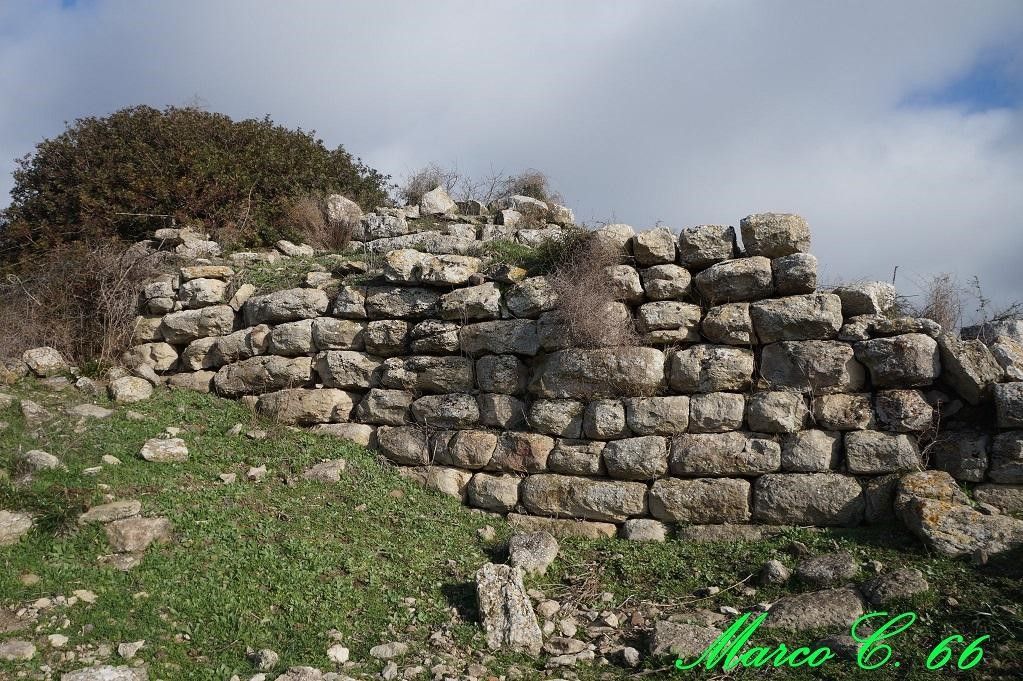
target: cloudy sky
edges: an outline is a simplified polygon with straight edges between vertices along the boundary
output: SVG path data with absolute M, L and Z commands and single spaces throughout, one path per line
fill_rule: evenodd
M 890 278 L 895 265 L 904 293 L 929 274 L 952 271 L 963 281 L 978 274 L 988 294 L 1002 302 L 1023 297 L 1023 4 L 1020 0 L 835 2 L 758 1 L 388 2 L 69 1 L 1 0 L 0 10 L 0 190 L 6 203 L 13 160 L 78 116 L 106 113 L 123 106 L 201 103 L 236 117 L 271 115 L 281 123 L 315 129 L 329 145 L 342 144 L 373 166 L 399 178 L 429 161 L 456 165 L 468 174 L 533 167 L 546 170 L 581 219 L 624 221 L 638 227 L 736 222 L 753 211 L 799 212 L 809 219 L 825 279 Z

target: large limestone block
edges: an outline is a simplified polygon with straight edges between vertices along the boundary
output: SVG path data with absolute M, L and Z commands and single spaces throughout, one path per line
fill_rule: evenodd
M 357 241 L 368 241 L 403 236 L 407 234 L 409 230 L 408 222 L 403 217 L 396 215 L 384 215 L 376 213 L 369 213 L 361 217 L 353 231 L 353 238 Z
M 178 353 L 171 344 L 159 342 L 160 343 L 149 343 L 133 346 L 122 355 L 122 361 L 125 366 L 133 369 L 143 366 L 148 366 L 157 371 L 168 371 L 174 367 L 178 359 Z
M 884 282 L 866 282 L 839 286 L 831 291 L 842 299 L 843 314 L 846 318 L 862 315 L 886 315 L 894 306 L 897 299 L 897 291 L 892 284 Z
M 718 433 L 738 430 L 742 427 L 745 411 L 745 396 L 737 393 L 715 392 L 717 393 L 704 393 L 693 395 L 690 400 L 690 408 L 689 431 L 695 433 Z
M 310 425 L 320 423 L 348 422 L 358 396 L 341 390 L 328 388 L 314 389 L 297 388 L 278 391 L 261 395 L 256 402 L 256 412 L 266 418 L 285 424 Z
M 853 348 L 844 343 L 822 340 L 784 341 L 764 346 L 761 362 L 761 376 L 773 388 L 786 388 L 814 394 L 820 394 L 855 391 L 862 388 L 865 378 L 863 367 L 854 358 Z
M 543 398 L 592 398 L 649 395 L 655 393 L 663 386 L 665 358 L 663 353 L 653 348 L 635 347 L 602 349 L 567 349 L 548 354 L 535 370 L 530 386 L 530 391 Z
M 585 406 L 582 402 L 562 399 L 552 400 L 539 399 L 533 402 L 530 408 L 528 420 L 531 430 L 544 434 L 558 437 L 573 438 L 581 438 L 582 430 L 583 414 Z
M 385 255 L 383 270 L 384 278 L 388 281 L 401 284 L 424 284 L 454 286 L 465 284 L 471 276 L 479 272 L 482 261 L 475 257 L 456 255 L 435 255 L 424 253 L 411 249 L 400 249 L 389 252 Z
M 755 337 L 750 312 L 750 303 L 729 303 L 710 308 L 703 319 L 701 327 L 702 334 L 712 343 L 727 345 L 748 346 L 753 345 Z
M 274 327 L 270 334 L 267 352 L 272 355 L 291 356 L 298 356 L 310 354 L 316 349 L 313 339 L 313 318 L 298 321 L 280 324 Z
M 497 446 L 490 462 L 487 466 L 488 470 L 518 473 L 531 473 L 546 470 L 548 457 L 553 449 L 555 442 L 553 438 L 541 434 L 525 432 L 504 432 L 499 435 Z
M 467 489 L 472 473 L 455 468 L 433 465 L 414 467 L 399 467 L 397 471 L 399 475 L 412 480 L 423 486 L 455 498 L 464 503 L 467 497 Z
M 647 299 L 655 301 L 664 300 L 679 299 L 688 294 L 692 279 L 688 270 L 675 264 L 662 264 L 646 268 L 640 271 L 641 280 Z
M 779 629 L 793 631 L 836 629 L 847 630 L 864 614 L 864 605 L 858 590 L 851 588 L 839 588 L 785 596 L 773 604 L 763 626 L 769 629 Z
M 827 430 L 844 431 L 869 429 L 875 427 L 875 413 L 870 393 L 858 393 L 854 394 L 836 393 L 815 396 L 812 400 L 812 410 L 814 420 L 819 427 Z
M 755 302 L 750 305 L 750 313 L 756 335 L 760 342 L 765 344 L 780 341 L 811 340 L 825 340 L 834 338 L 842 326 L 843 320 L 840 300 L 836 295 L 825 293 L 806 294 Z
M 1008 336 L 1001 335 L 995 338 L 990 347 L 991 353 L 1002 368 L 1007 379 L 1011 381 L 1023 381 L 1023 343 Z
M 234 327 L 235 319 L 235 311 L 228 305 L 216 305 L 194 310 L 185 310 L 168 314 L 163 319 L 160 329 L 160 334 L 167 342 L 177 345 L 184 345 L 196 339 L 211 336 L 223 336 L 231 333 Z
M 544 276 L 529 277 L 513 286 L 505 293 L 505 303 L 512 316 L 520 318 L 536 318 L 542 313 L 554 309 L 557 299 L 549 279 Z
M 355 412 L 355 417 L 358 421 L 371 424 L 397 426 L 405 425 L 411 421 L 410 407 L 414 398 L 412 393 L 407 391 L 372 388 L 364 395 Z
M 675 435 L 685 432 L 689 426 L 690 406 L 690 398 L 686 396 L 656 396 L 650 397 L 627 398 L 624 402 L 625 420 L 628 430 L 637 435 Z
M 410 325 L 408 321 L 397 319 L 387 319 L 385 320 L 376 320 L 368 322 L 363 337 L 365 348 L 368 353 L 382 357 L 388 357 L 407 354 L 410 334 Z
M 656 301 L 641 305 L 636 312 L 639 330 L 646 335 L 648 341 L 655 344 L 687 342 L 697 342 L 702 339 L 699 332 L 702 316 L 702 309 L 697 305 L 675 301 Z
M 894 388 L 924 386 L 932 384 L 942 372 L 937 342 L 927 335 L 915 333 L 857 342 L 854 346 L 856 359 L 869 369 L 874 388 Z
M 383 362 L 380 383 L 385 388 L 437 393 L 465 393 L 475 390 L 474 363 L 470 358 L 459 356 L 409 356 L 388 358 Z
M 329 317 L 321 317 L 312 320 L 312 340 L 314 348 L 321 351 L 330 350 L 363 350 L 365 345 L 364 336 L 366 323 Z
M 785 472 L 814 473 L 837 469 L 841 459 L 842 437 L 839 432 L 811 429 L 789 434 L 783 438 L 781 449 L 781 470 Z
M 417 426 L 379 426 L 376 435 L 378 448 L 385 457 L 398 464 L 415 466 L 430 464 L 430 453 L 428 443 L 428 436 L 426 430 Z
M 333 316 L 347 319 L 365 319 L 367 315 L 365 307 L 365 294 L 366 290 L 364 287 L 350 286 L 342 286 L 338 291 L 331 306 L 331 313 Z
M 991 438 L 988 434 L 975 431 L 965 430 L 939 432 L 936 438 L 928 447 L 929 467 L 946 472 L 957 480 L 972 482 L 982 482 L 985 478 L 989 461 L 989 453 L 991 446 Z
M 922 466 L 919 450 L 914 439 L 904 434 L 895 434 L 869 430 L 848 432 L 845 437 L 846 462 L 849 472 L 855 474 L 877 475 L 886 473 L 919 470 Z
M 412 318 L 419 318 L 433 315 L 439 307 L 440 293 L 435 290 L 419 287 L 381 286 L 369 286 L 366 292 L 365 307 L 368 318 L 373 319 Z
M 750 517 L 750 483 L 745 480 L 730 478 L 705 478 L 686 480 L 670 478 L 655 481 L 649 492 L 650 515 L 665 522 L 688 524 L 748 523 Z
M 993 386 L 1003 378 L 1004 371 L 989 348 L 980 340 L 962 340 L 950 333 L 944 333 L 937 339 L 941 363 L 942 379 L 970 404 L 976 405 L 990 398 Z
M 755 392 L 748 400 L 746 417 L 749 428 L 754 431 L 768 433 L 792 433 L 801 429 L 808 419 L 809 411 L 801 394 L 787 391 Z
M 994 386 L 994 392 L 997 420 L 997 425 L 1001 428 L 1023 428 L 1023 382 L 1015 382 L 1001 384 Z
M 485 473 L 476 473 L 470 481 L 467 487 L 467 493 L 468 501 L 471 506 L 499 513 L 506 513 L 515 509 L 518 503 L 520 478 L 516 475 L 496 475 Z
M 469 469 L 482 469 L 490 462 L 497 446 L 498 438 L 497 434 L 491 432 L 478 430 L 459 430 L 455 431 L 441 431 L 432 436 L 431 443 L 435 463 Z
M 443 186 L 438 186 L 430 191 L 425 193 L 421 198 L 419 204 L 420 213 L 425 216 L 430 215 L 441 215 L 449 213 L 457 212 L 457 204 L 450 196 Z
M 570 517 L 601 521 L 620 522 L 631 516 L 643 515 L 646 510 L 646 485 L 638 482 L 611 481 L 553 474 L 537 474 L 526 477 L 520 488 L 522 504 L 532 513 L 540 515 Z
M 465 325 L 460 329 L 459 334 L 462 350 L 472 356 L 487 354 L 513 354 L 529 356 L 536 355 L 539 350 L 539 339 L 535 320 L 495 320 Z
M 725 346 L 697 345 L 671 354 L 669 366 L 670 384 L 673 391 L 687 393 L 698 392 L 745 391 L 751 386 L 754 368 L 754 356 L 752 350 Z
M 218 338 L 209 348 L 206 357 L 199 360 L 202 364 L 202 368 L 218 368 L 227 364 L 265 354 L 268 350 L 271 327 L 267 325 L 260 325 L 240 330 Z M 199 339 L 192 344 L 194 345 L 206 339 Z M 190 354 L 191 344 L 185 354 Z
M 477 360 L 475 365 L 476 377 L 479 388 L 485 392 L 515 395 L 525 393 L 529 371 L 525 363 L 514 355 L 486 355 Z
M 474 396 L 462 393 L 453 393 L 440 395 L 426 395 L 415 400 L 411 407 L 412 415 L 416 422 L 426 427 L 435 428 L 468 428 L 479 424 L 480 414 L 478 404 Z
M 408 337 L 411 351 L 417 354 L 445 354 L 458 353 L 460 346 L 458 335 L 459 325 L 452 322 L 448 322 L 432 319 L 421 321 L 410 329 Z
M 382 371 L 382 363 L 380 358 L 361 352 L 346 350 L 332 350 L 317 354 L 315 361 L 315 370 L 321 381 L 327 387 L 349 390 L 363 390 L 374 387 L 379 383 Z
M 480 393 L 477 397 L 480 410 L 480 423 L 485 426 L 507 430 L 518 430 L 526 427 L 527 409 L 523 401 L 516 397 L 509 395 L 497 393 Z
M 772 267 L 776 290 L 779 295 L 791 295 L 812 293 L 816 290 L 818 281 L 817 272 L 817 258 L 809 253 L 796 253 L 772 259 Z
M 660 436 L 642 436 L 611 441 L 604 446 L 602 452 L 605 467 L 610 477 L 628 480 L 650 480 L 663 476 L 668 470 L 667 440 Z
M 810 235 L 808 223 L 800 216 L 792 214 L 770 213 L 761 213 L 747 216 L 740 221 L 740 228 L 744 247 L 748 255 L 774 258 L 801 252 L 808 252 L 810 247 Z
M 531 602 L 522 581 L 523 573 L 520 567 L 487 563 L 476 573 L 477 600 L 482 624 L 489 649 L 525 652 L 535 656 L 539 653 L 543 643 L 543 636 L 532 608 Z
M 921 391 L 912 389 L 898 389 L 894 390 L 884 390 L 876 392 L 876 411 L 879 422 L 883 429 L 898 432 L 920 432 L 930 428 L 935 411 Z
M 670 468 L 672 475 L 710 477 L 738 475 L 756 475 L 778 471 L 781 464 L 781 449 L 778 443 L 757 434 L 732 431 L 723 433 L 687 433 L 676 437 L 671 441 Z
M 606 442 L 583 440 L 571 440 L 562 438 L 557 441 L 547 460 L 547 467 L 551 472 L 572 475 L 583 475 L 590 476 L 601 475 L 606 472 L 602 458 L 602 454 Z
M 213 305 L 219 305 L 227 302 L 228 283 L 219 279 L 205 278 L 195 278 L 182 283 L 178 291 L 178 298 L 184 309 L 196 309 Z
M 704 269 L 716 263 L 736 258 L 736 236 L 734 228 L 730 226 L 712 225 L 701 225 L 681 230 L 678 241 L 680 263 L 690 269 L 695 270 Z
M 264 323 L 274 324 L 318 317 L 326 313 L 329 303 L 328 295 L 321 289 L 296 288 L 252 297 L 243 305 L 243 313 L 248 327 Z
M 214 386 L 217 393 L 226 397 L 237 397 L 270 392 L 287 388 L 304 386 L 310 382 L 312 371 L 311 358 L 307 357 L 286 358 L 275 356 L 258 356 L 222 367 L 214 378 Z
M 494 282 L 488 282 L 480 285 L 456 289 L 441 296 L 439 305 L 441 318 L 460 321 L 497 319 L 500 315 L 500 309 L 501 293 Z
M 855 478 L 833 473 L 787 473 L 763 475 L 755 480 L 753 494 L 753 516 L 756 521 L 770 524 L 836 526 L 854 526 L 862 522 L 865 506 L 861 486 Z
M 991 460 L 991 466 L 988 474 L 991 481 L 1003 483 L 1023 483 L 1023 430 L 1001 432 L 992 439 Z
M 642 232 L 632 237 L 632 251 L 637 263 L 641 266 L 650 266 L 674 263 L 676 259 L 676 238 L 669 228 L 659 227 Z
M 702 297 L 711 304 L 719 304 L 728 302 L 751 301 L 769 297 L 774 293 L 773 275 L 770 259 L 756 255 L 755 257 L 734 259 L 714 264 L 694 277 L 693 282 Z

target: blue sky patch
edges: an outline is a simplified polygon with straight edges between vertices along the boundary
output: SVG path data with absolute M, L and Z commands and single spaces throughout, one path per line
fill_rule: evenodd
M 1021 56 L 1001 52 L 986 55 L 975 61 L 968 71 L 942 83 L 912 93 L 901 101 L 901 106 L 914 108 L 947 107 L 962 108 L 970 112 L 979 112 L 1000 108 L 1014 108 L 1023 104 L 1023 70 L 1019 63 Z

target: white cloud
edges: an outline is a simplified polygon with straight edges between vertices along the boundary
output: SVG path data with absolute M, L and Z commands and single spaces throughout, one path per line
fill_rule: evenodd
M 369 2 L 365 3 L 179 2 L 157 4 L 92 0 L 68 10 L 33 3 L 0 9 L 0 89 L 0 163 L 29 151 L 37 139 L 60 132 L 62 121 L 135 103 L 182 104 L 198 94 L 210 107 L 239 117 L 271 114 L 281 122 L 316 129 L 330 145 L 341 143 L 379 169 L 399 175 L 429 161 L 454 162 L 469 172 L 536 167 L 548 170 L 580 215 L 592 219 L 611 217 L 645 227 L 658 220 L 677 227 L 708 222 L 736 223 L 740 216 L 765 209 L 805 213 L 814 229 L 815 251 L 831 278 L 888 277 L 897 264 L 903 284 L 929 272 L 956 271 L 963 280 L 976 273 L 1001 300 L 1022 296 L 1023 271 L 1013 265 L 1023 247 L 1019 216 L 1023 210 L 1023 116 L 1018 108 L 970 113 L 966 108 L 911 108 L 900 105 L 907 96 L 963 76 L 989 50 L 1006 50 L 1017 77 L 1023 60 L 1023 15 L 1017 2 L 787 3 Z

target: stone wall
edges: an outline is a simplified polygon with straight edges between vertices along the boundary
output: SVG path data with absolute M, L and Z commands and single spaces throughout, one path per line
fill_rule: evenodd
M 807 223 L 795 215 L 758 214 L 740 221 L 741 249 L 732 226 L 697 226 L 675 234 L 664 227 L 636 234 L 628 225 L 607 225 L 596 236 L 621 248 L 622 264 L 609 268 L 608 279 L 644 337 L 644 346 L 596 349 L 567 348 L 547 280 L 480 257 L 482 242 L 501 238 L 533 246 L 566 228 L 556 224 L 521 227 L 531 199 L 515 197 L 489 214 L 482 204 L 428 206 L 437 215 L 426 227 L 413 209 L 363 215 L 356 236 L 366 260 L 335 258 L 335 266 L 309 272 L 305 287 L 257 294 L 233 282 L 235 272 L 253 263 L 311 254 L 311 249 L 283 242 L 276 253 L 243 253 L 220 259 L 216 245 L 186 231 L 162 230 L 159 242 L 207 258 L 147 285 L 130 365 L 151 380 L 247 400 L 263 415 L 374 447 L 409 474 L 478 508 L 516 515 L 590 520 L 580 532 L 641 537 L 661 533 L 667 525 L 747 524 L 845 526 L 891 521 L 893 495 L 900 473 L 936 467 L 975 487 L 976 498 L 1008 511 L 1020 509 L 1023 465 L 1023 338 L 988 333 L 984 342 L 946 334 L 931 320 L 892 317 L 896 293 L 889 284 L 866 283 L 819 291 Z M 557 206 L 549 215 L 571 223 L 571 213 Z

